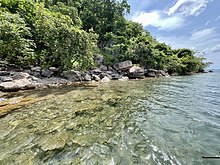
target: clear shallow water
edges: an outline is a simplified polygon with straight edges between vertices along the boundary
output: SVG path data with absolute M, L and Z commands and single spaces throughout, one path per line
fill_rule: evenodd
M 213 160 L 207 159 L 202 159 L 202 156 L 218 156 L 220 151 L 220 72 L 206 74 L 200 74 L 191 76 L 175 77 L 164 79 L 149 79 L 143 80 L 122 82 L 116 81 L 105 84 L 101 84 L 96 87 L 91 88 L 79 87 L 81 88 L 70 87 L 22 93 L 24 97 L 40 98 L 42 100 L 32 105 L 19 109 L 12 113 L 0 119 L 0 164 L 85 164 L 92 165 L 96 164 L 111 165 L 118 164 L 122 165 L 137 164 L 211 164 L 220 164 L 220 159 Z

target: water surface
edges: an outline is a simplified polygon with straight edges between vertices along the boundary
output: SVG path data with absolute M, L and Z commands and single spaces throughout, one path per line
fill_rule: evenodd
M 67 87 L 56 89 L 52 89 L 37 91 L 30 91 L 19 94 L 24 97 L 42 99 L 39 102 L 19 109 L 12 113 L 0 118 L 0 164 L 49 164 L 53 165 L 60 164 L 80 164 L 91 165 L 98 164 L 102 165 L 111 164 L 128 165 L 136 164 L 140 165 L 149 164 L 215 164 L 220 164 L 220 159 L 213 160 L 207 159 L 202 159 L 202 156 L 218 156 L 220 151 L 220 72 L 205 74 L 199 74 L 191 76 L 125 81 L 126 82 L 114 81 L 104 84 L 100 84 L 96 87 Z

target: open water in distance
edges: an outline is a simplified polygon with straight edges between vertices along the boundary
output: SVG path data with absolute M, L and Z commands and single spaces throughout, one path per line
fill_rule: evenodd
M 219 156 L 220 148 L 220 72 L 204 74 L 158 79 L 135 80 L 122 82 L 116 81 L 105 84 L 100 84 L 96 87 L 91 88 L 79 87 L 67 87 L 59 89 L 54 89 L 21 93 L 25 97 L 40 98 L 44 100 L 17 110 L 12 113 L 0 118 L 0 164 L 49 164 L 53 165 L 60 164 L 79 164 L 92 165 L 96 164 L 105 165 L 129 165 L 136 164 L 140 165 L 151 164 L 175 164 L 220 165 L 220 159 L 202 159 L 202 156 Z

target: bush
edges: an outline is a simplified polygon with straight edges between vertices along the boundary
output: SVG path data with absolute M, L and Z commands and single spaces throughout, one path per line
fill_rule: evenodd
M 24 19 L 19 16 L 21 15 L 17 14 L 12 14 L 8 12 L 4 11 L 0 11 L 0 54 L 2 58 L 10 63 L 12 63 L 16 64 L 20 66 L 25 66 L 28 64 L 32 63 L 34 58 L 34 50 L 35 46 L 34 42 L 30 39 L 31 35 L 30 30 L 27 26 Z

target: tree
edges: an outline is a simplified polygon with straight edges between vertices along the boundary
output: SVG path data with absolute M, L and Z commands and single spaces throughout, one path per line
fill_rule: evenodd
M 30 28 L 26 26 L 25 19 L 21 18 L 19 14 L 12 14 L 6 11 L 0 11 L 0 54 L 3 59 L 11 63 L 13 63 L 20 66 L 25 66 L 29 64 L 33 63 L 34 57 L 34 50 L 35 46 L 34 42 L 30 39 L 31 37 Z
M 92 33 L 90 34 L 73 26 L 73 23 L 71 18 L 58 12 L 52 12 L 40 5 L 37 8 L 37 14 L 35 18 L 34 26 L 36 33 L 38 45 L 38 49 L 40 61 L 45 65 L 54 66 L 60 67 L 64 69 L 69 69 L 73 68 L 84 69 L 91 66 L 93 62 L 92 48 L 94 45 L 95 37 Z

